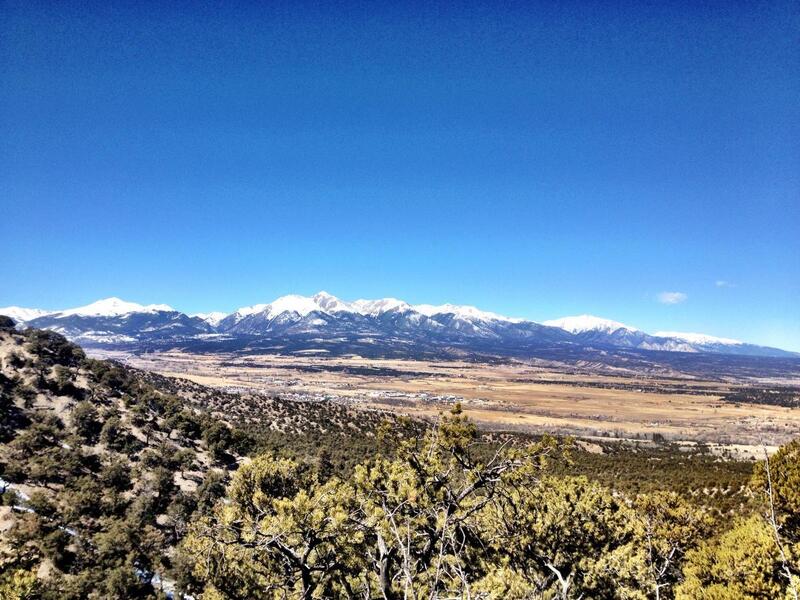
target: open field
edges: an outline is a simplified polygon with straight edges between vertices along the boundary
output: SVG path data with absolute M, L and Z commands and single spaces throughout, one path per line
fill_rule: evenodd
M 724 446 L 740 454 L 749 454 L 762 444 L 774 446 L 800 436 L 800 409 L 760 404 L 725 402 L 723 395 L 744 388 L 744 383 L 703 381 L 691 378 L 666 378 L 596 375 L 514 362 L 500 364 L 367 359 L 351 357 L 209 354 L 197 354 L 174 351 L 138 355 L 103 352 L 101 356 L 121 360 L 133 366 L 225 389 L 257 391 L 303 401 L 330 399 L 360 407 L 385 409 L 416 416 L 433 417 L 459 400 L 469 416 L 486 428 L 577 435 L 583 437 L 652 439 L 654 435 L 677 441 L 694 441 Z

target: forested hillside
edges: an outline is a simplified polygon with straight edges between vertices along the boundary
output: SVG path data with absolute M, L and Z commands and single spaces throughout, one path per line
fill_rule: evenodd
M 170 595 L 209 599 L 280 598 L 638 598 L 797 599 L 800 552 L 800 442 L 790 443 L 764 464 L 733 463 L 708 456 L 683 456 L 669 447 L 649 453 L 604 447 L 601 454 L 587 453 L 568 440 L 481 433 L 455 408 L 434 424 L 322 402 L 302 403 L 250 394 L 232 394 L 91 359 L 58 334 L 37 330 L 16 331 L 8 318 L 0 317 L 0 598 L 155 598 Z

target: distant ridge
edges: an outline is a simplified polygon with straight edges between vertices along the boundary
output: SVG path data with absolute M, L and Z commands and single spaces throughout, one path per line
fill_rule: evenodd
M 188 315 L 165 304 L 143 305 L 114 297 L 102 299 L 85 306 L 57 311 L 16 307 L 0 308 L 0 313 L 12 317 L 19 325 L 51 329 L 87 346 L 128 347 L 150 344 L 210 345 L 224 343 L 242 346 L 273 340 L 276 347 L 285 347 L 286 342 L 310 342 L 316 340 L 341 351 L 382 348 L 401 355 L 424 349 L 523 355 L 543 347 L 628 349 L 658 351 L 781 357 L 797 357 L 796 353 L 698 333 L 662 332 L 651 334 L 617 321 L 589 315 L 570 316 L 540 323 L 506 316 L 469 306 L 451 304 L 435 305 L 426 304 L 412 305 L 396 298 L 344 301 L 322 290 L 313 296 L 287 295 L 268 303 L 243 307 L 231 313 L 216 312 Z

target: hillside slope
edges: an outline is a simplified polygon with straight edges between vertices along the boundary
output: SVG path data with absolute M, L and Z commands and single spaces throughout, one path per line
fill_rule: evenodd
M 376 413 L 352 413 L 349 409 L 324 403 L 304 404 L 262 397 L 225 394 L 185 381 L 168 379 L 110 362 L 88 359 L 81 349 L 56 333 L 40 330 L 15 331 L 10 319 L 0 318 L 0 541 L 0 572 L 13 571 L 36 592 L 18 597 L 55 598 L 119 598 L 156 597 L 160 590 L 171 591 L 181 566 L 174 563 L 174 547 L 191 520 L 206 511 L 223 495 L 228 477 L 259 444 L 280 443 L 292 435 L 304 440 L 315 435 L 322 446 L 346 448 L 342 441 L 373 430 L 385 417 Z M 325 457 L 327 468 L 337 468 L 337 456 L 330 452 Z

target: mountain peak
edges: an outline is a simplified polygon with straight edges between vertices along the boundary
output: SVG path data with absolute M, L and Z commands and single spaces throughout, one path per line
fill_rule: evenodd
M 359 299 L 349 305 L 356 312 L 363 315 L 376 316 L 391 311 L 404 312 L 412 310 L 412 306 L 404 301 L 394 298 L 382 298 L 384 299 L 371 300 Z
M 232 315 L 237 322 L 246 317 L 256 314 L 264 314 L 269 320 L 284 313 L 296 313 L 301 316 L 305 316 L 312 312 L 337 312 L 346 309 L 346 304 L 326 292 L 322 291 L 310 297 L 294 294 L 282 296 L 266 304 L 258 304 L 240 308 Z
M 442 314 L 453 314 L 458 318 L 466 320 L 495 321 L 501 321 L 518 322 L 518 319 L 512 319 L 496 313 L 487 311 L 483 311 L 474 306 L 447 304 L 440 305 L 420 304 L 412 307 L 416 311 L 427 316 L 432 316 Z
M 313 312 L 319 312 L 331 315 L 339 313 L 351 313 L 366 316 L 376 316 L 392 310 L 405 311 L 412 310 L 412 307 L 403 301 L 392 298 L 386 298 L 378 300 L 359 300 L 352 302 L 345 302 L 325 291 L 321 291 L 310 297 L 292 294 L 280 297 L 268 304 L 260 304 L 241 308 L 231 315 L 233 322 L 238 322 L 245 318 L 255 314 L 262 314 L 269 320 L 286 313 L 295 313 L 303 318 Z
M 559 328 L 574 334 L 590 331 L 600 331 L 608 333 L 622 329 L 634 332 L 639 330 L 619 322 L 590 315 L 585 314 L 583 315 L 571 316 L 541 322 L 543 325 Z
M 326 312 L 344 312 L 349 311 L 349 306 L 338 298 L 324 291 L 320 291 L 312 297 L 317 306 Z
M 228 316 L 228 314 L 224 312 L 218 311 L 210 311 L 212 312 L 190 314 L 192 315 L 189 316 L 199 318 L 206 322 L 210 325 L 216 327 L 222 320 Z
M 311 312 L 318 311 L 320 308 L 314 298 L 300 295 L 291 294 L 277 298 L 269 306 L 271 307 L 269 311 L 272 317 L 285 312 L 294 312 L 304 316 Z
M 73 316 L 117 316 L 137 312 L 174 312 L 173 308 L 165 304 L 142 305 L 137 303 L 125 301 L 117 297 L 108 297 L 110 298 L 101 299 L 87 305 L 71 309 L 61 311 L 56 315 L 60 317 Z

